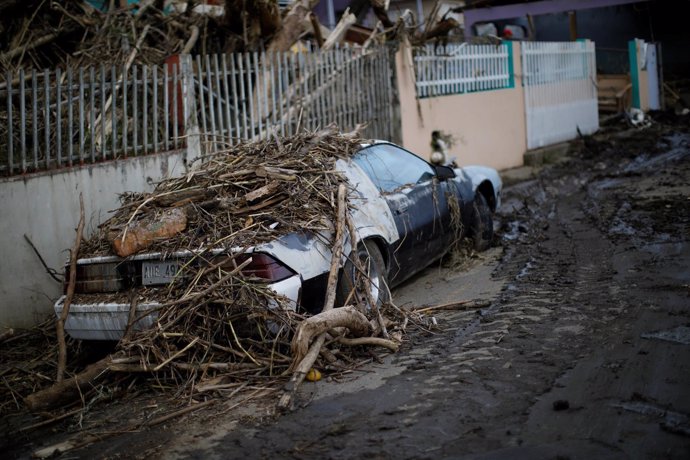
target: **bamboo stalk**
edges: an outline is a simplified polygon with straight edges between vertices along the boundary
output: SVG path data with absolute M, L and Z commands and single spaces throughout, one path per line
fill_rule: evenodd
M 64 326 L 68 316 L 76 285 L 77 269 L 77 260 L 81 243 L 85 220 L 83 198 L 81 192 L 79 197 L 80 207 L 80 217 L 76 232 L 76 240 L 70 255 L 70 269 L 67 292 L 63 305 L 63 309 L 59 318 L 56 324 L 56 329 L 59 349 L 56 381 L 59 383 L 63 381 L 66 364 L 66 357 L 67 353 L 66 348 Z

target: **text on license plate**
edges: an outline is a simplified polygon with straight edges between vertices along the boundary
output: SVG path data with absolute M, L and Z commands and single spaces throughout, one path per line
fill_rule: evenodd
M 173 281 L 174 278 L 180 268 L 180 263 L 175 261 L 155 262 L 148 262 L 144 261 L 142 264 L 142 285 L 149 285 L 168 284 Z

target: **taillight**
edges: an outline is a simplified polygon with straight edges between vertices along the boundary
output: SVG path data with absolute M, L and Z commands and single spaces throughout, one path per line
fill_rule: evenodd
M 250 257 L 253 259 L 242 271 L 243 275 L 261 279 L 262 281 L 273 282 L 281 281 L 293 275 L 295 273 L 279 261 L 268 254 L 258 253 L 252 253 L 250 254 L 243 254 L 238 257 L 238 264 Z
M 95 263 L 89 264 L 77 265 L 76 276 L 75 293 L 114 292 L 124 289 L 124 281 L 117 268 L 118 263 Z M 65 280 L 63 286 L 64 291 L 66 294 L 69 278 L 69 265 L 67 265 L 65 272 Z

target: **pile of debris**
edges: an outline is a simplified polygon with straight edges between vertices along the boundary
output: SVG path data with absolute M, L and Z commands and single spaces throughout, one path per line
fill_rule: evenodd
M 360 2 L 355 11 L 346 10 L 332 31 L 322 25 L 312 11 L 318 0 L 293 0 L 287 7 L 281 8 L 276 0 L 205 2 L 146 0 L 135 2 L 125 0 L 56 2 L 44 0 L 11 0 L 0 3 L 0 73 L 34 69 L 142 64 L 161 65 L 171 56 L 188 53 L 200 55 L 265 50 L 271 52 L 287 51 L 300 40 L 308 42 L 307 48 L 329 49 L 344 40 L 366 48 L 373 42 L 396 41 L 408 36 L 415 45 L 429 42 L 446 43 L 454 37 L 462 39 L 462 28 L 451 14 L 456 10 L 450 10 L 440 17 L 440 3 L 436 2 L 427 18 L 417 18 L 407 9 L 394 20 L 390 19 L 387 0 Z M 378 21 L 375 27 L 369 28 L 357 25 L 358 20 L 370 7 Z
M 313 1 L 297 0 L 285 11 L 280 10 L 275 0 L 264 0 L 252 2 L 227 0 L 224 5 L 212 5 L 201 2 L 145 0 L 134 2 L 119 0 L 54 2 L 43 0 L 29 0 L 22 2 L 11 0 L 0 4 L 0 71 L 7 71 L 64 67 L 137 64 L 162 65 L 168 57 L 183 53 L 206 54 L 264 50 L 285 51 L 298 40 L 308 22 L 307 16 Z
M 130 326 L 138 319 L 130 317 L 130 325 L 115 353 L 86 369 L 83 373 L 25 398 L 31 409 L 49 407 L 108 372 L 149 373 L 159 382 L 169 382 L 179 393 L 197 395 L 250 382 L 279 385 L 292 378 L 280 405 L 288 407 L 294 390 L 314 367 L 336 372 L 357 367 L 364 346 L 372 345 L 395 351 L 399 346 L 411 315 L 390 304 L 378 307 L 367 291 L 369 302 L 354 299 L 342 308 L 333 309 L 340 265 L 345 247 L 356 247 L 356 232 L 350 218 L 346 179 L 334 169 L 337 158 L 349 158 L 362 143 L 356 132 L 343 134 L 331 128 L 319 132 L 238 144 L 227 151 L 210 156 L 183 177 L 162 181 L 152 193 L 131 193 L 123 196 L 123 204 L 93 237 L 79 246 L 79 257 L 90 257 L 115 253 L 123 257 L 136 253 L 156 251 L 166 254 L 187 250 L 204 263 L 186 263 L 169 286 L 139 289 L 129 299 L 134 308 L 139 298 L 159 302 L 155 327 L 139 331 Z M 327 240 L 333 253 L 323 311 L 313 317 L 289 309 L 285 299 L 241 272 L 249 259 L 233 248 L 247 248 L 296 232 Z M 363 272 L 359 258 L 345 254 Z M 219 262 L 213 256 L 220 248 L 225 256 Z M 155 238 L 146 232 L 151 227 L 157 228 Z M 64 309 L 69 309 L 69 290 Z

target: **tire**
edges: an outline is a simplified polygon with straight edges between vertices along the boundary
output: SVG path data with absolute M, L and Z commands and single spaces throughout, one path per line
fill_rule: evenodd
M 475 250 L 480 251 L 484 251 L 490 247 L 493 239 L 493 223 L 492 214 L 485 198 L 481 192 L 476 192 L 472 210 L 472 217 L 469 234 L 470 238 L 472 239 Z
M 347 261 L 343 267 L 336 290 L 336 305 L 340 307 L 349 304 L 361 304 L 366 306 L 367 312 L 371 309 L 363 282 L 369 282 L 372 296 L 377 306 L 381 306 L 390 300 L 390 293 L 388 287 L 385 262 L 377 245 L 372 241 L 365 241 L 359 244 L 356 255 L 365 271 L 367 276 L 357 270 L 351 259 Z

